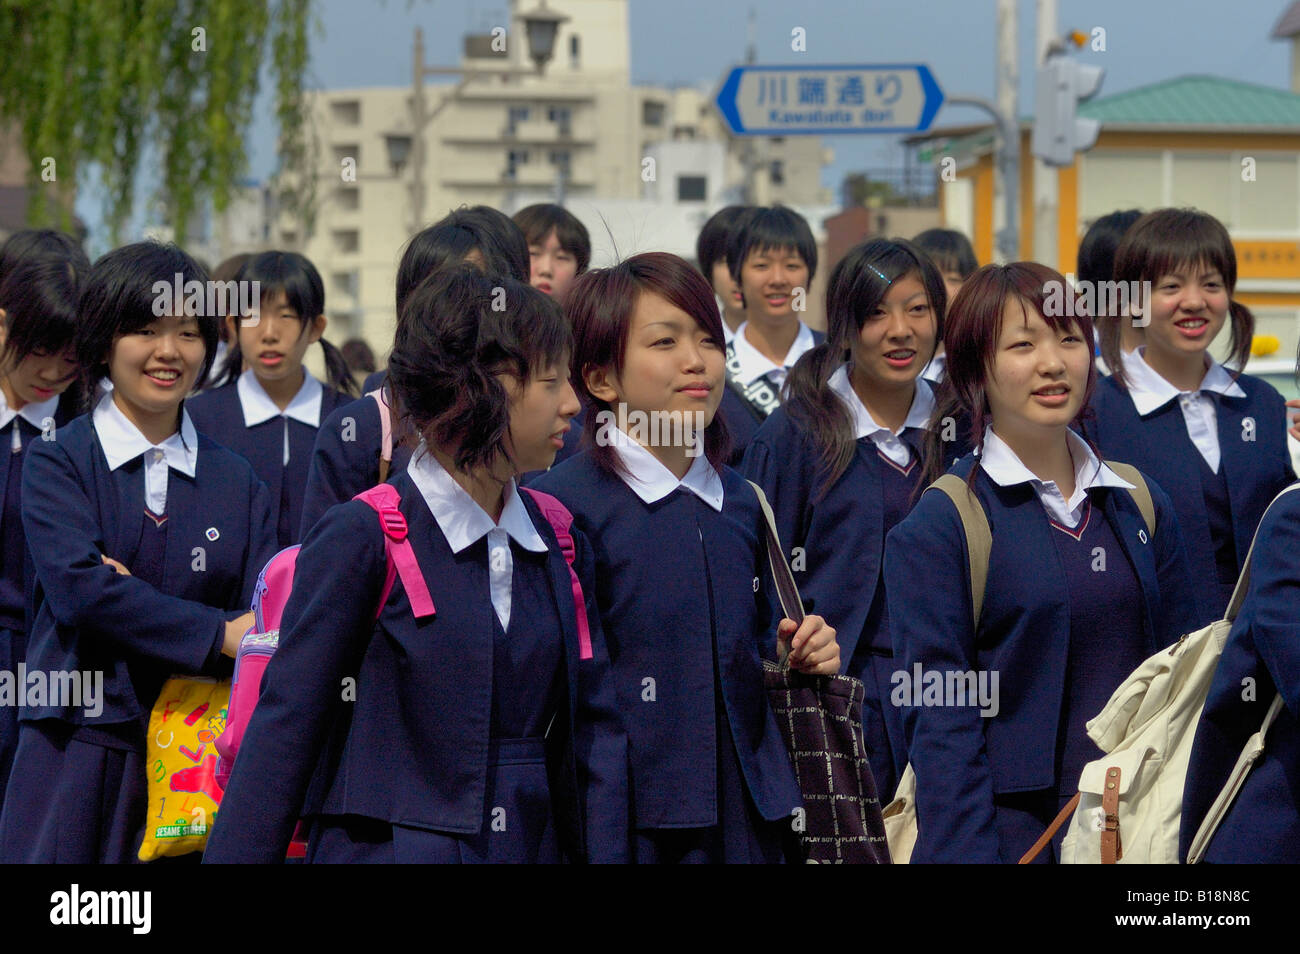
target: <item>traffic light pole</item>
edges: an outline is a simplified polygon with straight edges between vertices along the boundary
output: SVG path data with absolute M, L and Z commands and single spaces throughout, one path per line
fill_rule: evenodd
M 995 237 L 998 257 L 1004 262 L 1011 262 L 1020 259 L 1018 198 L 1019 186 L 1020 136 L 1015 117 L 1006 115 L 990 101 L 982 98 L 957 96 L 945 98 L 945 105 L 966 105 L 983 110 L 993 118 L 997 127 L 999 140 L 996 151 L 996 164 L 1001 174 L 1004 224 Z

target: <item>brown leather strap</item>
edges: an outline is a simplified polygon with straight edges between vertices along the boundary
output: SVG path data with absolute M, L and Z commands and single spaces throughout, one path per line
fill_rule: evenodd
M 1030 864 L 1052 839 L 1065 821 L 1072 816 L 1076 809 L 1080 799 L 1080 793 L 1076 792 L 1069 802 L 1064 806 L 1050 825 L 1018 863 L 1023 864 Z
M 1121 771 L 1118 766 L 1107 767 L 1102 796 L 1103 826 L 1101 833 L 1101 863 L 1106 864 L 1115 864 L 1122 856 L 1122 847 L 1119 826 L 1118 811 Z

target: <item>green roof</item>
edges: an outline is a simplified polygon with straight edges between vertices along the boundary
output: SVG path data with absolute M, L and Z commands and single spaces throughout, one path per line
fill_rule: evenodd
M 1210 130 L 1220 126 L 1224 132 L 1245 131 L 1300 132 L 1300 96 L 1287 90 L 1210 76 L 1195 75 L 1180 77 L 1110 95 L 1102 95 L 1079 105 L 1079 116 L 1100 120 L 1104 128 L 1143 129 L 1160 128 Z M 984 129 L 956 136 L 942 145 L 943 151 L 951 155 L 978 155 L 992 150 L 995 137 L 991 125 Z M 1021 117 L 1021 129 L 1032 128 L 1033 116 Z
M 1100 120 L 1105 125 L 1143 127 L 1167 125 L 1204 128 L 1218 126 L 1240 128 L 1292 127 L 1300 132 L 1300 96 L 1288 90 L 1210 76 L 1194 75 L 1180 77 L 1108 96 L 1104 95 L 1079 105 L 1079 116 Z

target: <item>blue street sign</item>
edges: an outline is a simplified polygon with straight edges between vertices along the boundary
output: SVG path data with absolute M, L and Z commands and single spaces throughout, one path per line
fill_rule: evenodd
M 943 102 L 943 95 L 927 65 L 796 66 L 747 66 L 731 69 L 714 100 L 727 125 L 735 135 L 783 136 L 801 134 L 894 133 L 918 132 L 928 128 Z

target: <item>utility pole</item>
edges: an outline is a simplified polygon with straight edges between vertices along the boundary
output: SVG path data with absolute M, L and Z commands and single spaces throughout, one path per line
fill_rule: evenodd
M 1058 220 L 1059 185 L 1057 169 L 1036 157 L 1033 161 L 1033 198 L 1034 206 L 1033 259 L 1059 270 L 1073 263 L 1059 263 Z M 1057 0 L 1037 0 L 1036 45 L 1036 66 L 1040 67 L 1045 63 L 1049 51 L 1057 38 Z
M 1001 120 L 999 134 L 1002 140 L 995 176 L 995 195 L 1000 191 L 1004 200 L 1001 206 L 1003 213 L 1000 223 L 995 203 L 994 220 L 996 228 L 996 256 L 1002 263 L 1020 259 L 1018 214 L 1020 142 L 1018 98 L 1018 21 L 1017 0 L 997 0 L 997 24 L 998 28 L 997 59 L 996 108 Z

